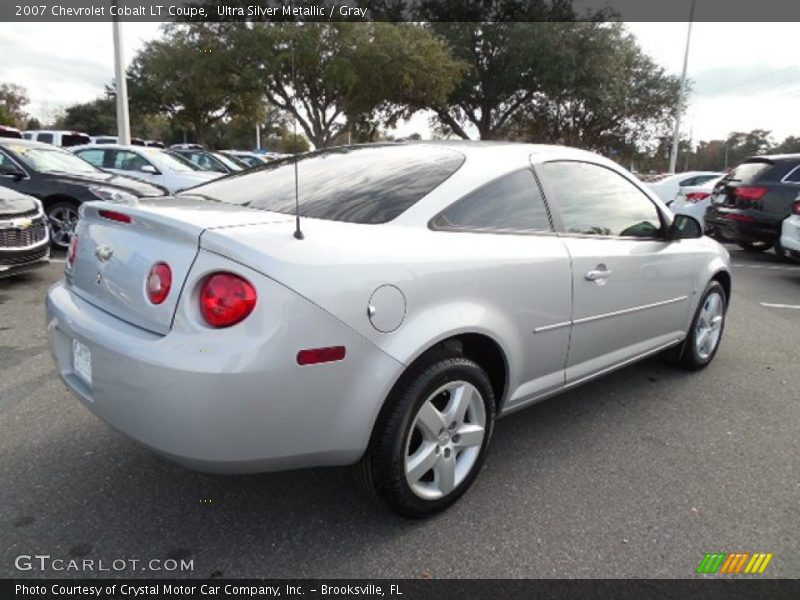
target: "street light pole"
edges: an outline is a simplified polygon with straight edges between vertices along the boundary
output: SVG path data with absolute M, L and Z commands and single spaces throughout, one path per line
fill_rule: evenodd
M 682 73 L 680 83 L 678 106 L 675 122 L 670 160 L 669 173 L 675 173 L 679 143 L 680 127 L 680 119 L 684 108 L 685 96 L 685 86 L 688 62 L 688 58 L 695 5 L 696 0 L 692 0 L 690 11 L 685 50 Z
M 130 128 L 126 77 L 122 45 L 122 37 L 121 24 L 117 17 L 112 21 L 113 34 L 115 69 L 116 105 L 118 142 L 123 145 L 130 145 Z

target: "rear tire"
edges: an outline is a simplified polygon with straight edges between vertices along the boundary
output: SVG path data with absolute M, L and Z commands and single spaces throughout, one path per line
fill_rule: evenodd
M 495 398 L 487 373 L 475 362 L 453 351 L 443 354 L 437 353 L 411 367 L 403 376 L 387 399 L 387 404 L 377 422 L 367 451 L 356 467 L 358 479 L 369 493 L 403 516 L 417 518 L 427 517 L 449 507 L 470 487 L 480 471 L 488 449 L 495 419 Z
M 683 350 L 680 360 L 681 365 L 691 370 L 699 370 L 706 367 L 713 359 L 719 347 L 724 329 L 727 306 L 727 300 L 724 288 L 718 281 L 712 280 L 706 288 L 696 311 L 686 339 L 683 346 Z
M 752 242 L 740 241 L 736 241 L 737 245 L 743 249 L 752 252 L 757 252 L 762 253 L 769 249 L 773 246 L 773 242 L 762 241 Z

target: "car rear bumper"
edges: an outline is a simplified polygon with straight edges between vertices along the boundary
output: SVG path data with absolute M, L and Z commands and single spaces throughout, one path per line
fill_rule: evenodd
M 365 451 L 379 407 L 404 366 L 298 295 L 293 301 L 293 316 L 280 309 L 292 292 L 275 283 L 270 304 L 284 320 L 265 338 L 248 331 L 248 337 L 226 349 L 225 337 L 216 329 L 210 336 L 186 335 L 174 329 L 164 337 L 135 327 L 81 300 L 63 281 L 51 287 L 46 298 L 48 342 L 61 378 L 91 412 L 119 431 L 183 465 L 203 471 L 245 473 L 314 466 L 351 464 Z M 299 367 L 295 360 L 299 346 L 290 336 L 311 327 L 320 339 L 336 339 L 347 348 L 347 357 L 341 362 Z M 73 365 L 73 339 L 86 346 L 91 351 L 91 384 L 82 378 Z
M 776 219 L 765 219 L 761 212 L 711 206 L 705 213 L 705 228 L 707 233 L 719 232 L 725 237 L 733 241 L 756 242 L 762 241 L 772 243 L 776 241 L 780 235 L 781 221 Z

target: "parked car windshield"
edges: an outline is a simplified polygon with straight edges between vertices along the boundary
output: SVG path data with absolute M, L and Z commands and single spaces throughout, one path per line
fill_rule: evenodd
M 395 218 L 442 183 L 464 163 L 464 156 L 456 151 L 438 146 L 415 145 L 361 146 L 336 148 L 298 156 L 299 215 L 329 220 L 369 224 L 385 223 Z M 199 195 L 208 199 L 265 210 L 291 214 L 295 213 L 295 164 L 293 158 L 287 158 L 193 188 L 186 195 Z
M 158 163 L 160 167 L 179 172 L 191 172 L 201 170 L 196 165 L 187 159 L 175 153 L 152 147 L 146 147 L 138 149 L 145 156 Z
M 54 172 L 75 173 L 95 173 L 100 170 L 83 159 L 68 152 L 55 148 L 48 148 L 17 146 L 9 148 L 24 164 L 36 171 L 46 173 Z

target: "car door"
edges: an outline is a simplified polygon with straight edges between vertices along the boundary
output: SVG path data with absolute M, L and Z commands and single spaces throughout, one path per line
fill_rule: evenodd
M 571 273 L 568 253 L 553 231 L 552 222 L 542 193 L 530 168 L 523 168 L 500 177 L 475 190 L 453 204 L 432 221 L 431 228 L 451 233 L 444 241 L 447 255 L 459 257 L 478 256 L 479 262 L 486 265 L 478 279 L 486 312 L 502 315 L 501 322 L 509 324 L 513 332 L 508 337 L 516 339 L 514 351 L 509 353 L 510 369 L 512 376 L 506 408 L 516 407 L 564 386 L 564 369 L 569 339 L 569 321 L 571 298 Z
M 552 161 L 536 165 L 548 197 L 555 198 L 553 211 L 560 237 L 568 251 L 572 262 L 573 293 L 571 337 L 566 368 L 566 384 L 573 383 L 675 343 L 682 338 L 690 303 L 694 255 L 688 245 L 668 241 L 666 237 L 667 218 L 633 180 L 610 166 L 580 161 Z
M 159 185 L 164 185 L 164 175 L 146 158 L 137 152 L 126 150 L 114 150 L 112 166 L 108 169 L 119 174 L 125 175 Z M 149 173 L 148 169 L 154 171 Z

